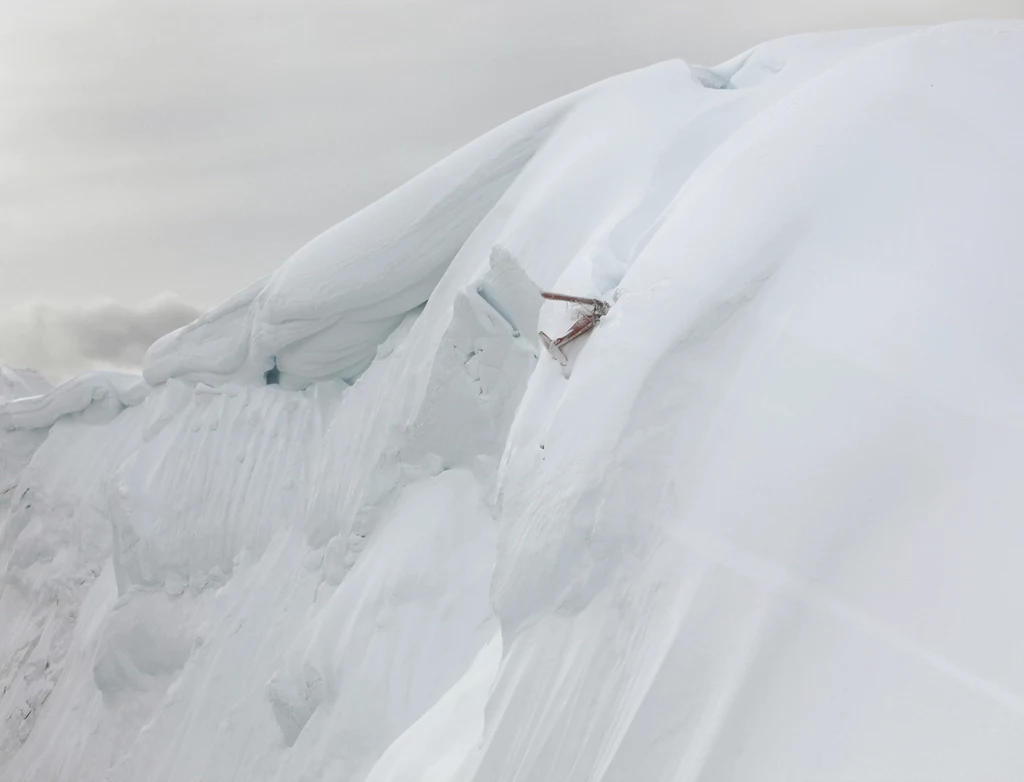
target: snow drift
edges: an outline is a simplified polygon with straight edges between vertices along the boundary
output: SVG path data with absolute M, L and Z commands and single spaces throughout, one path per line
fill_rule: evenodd
M 1024 771 L 1024 632 L 1012 620 L 1024 580 L 1019 568 L 1024 364 L 1020 355 L 1024 185 L 1024 24 L 992 22 L 798 37 L 763 45 L 715 69 L 669 62 L 592 86 L 504 125 L 302 248 L 276 272 L 151 348 L 140 380 L 98 372 L 56 388 L 6 372 L 0 404 L 0 717 L 0 778 L 14 780 L 345 780 L 442 782 L 808 779 L 1017 780 Z M 573 354 L 569 376 L 537 349 L 537 328 L 560 333 L 570 315 L 537 295 L 547 287 L 614 300 L 612 311 Z

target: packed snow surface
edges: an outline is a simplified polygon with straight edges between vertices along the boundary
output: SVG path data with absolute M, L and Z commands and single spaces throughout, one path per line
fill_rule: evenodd
M 1024 220 L 1024 23 L 988 22 L 796 37 L 763 45 L 715 69 L 670 62 L 611 79 L 549 104 L 498 128 L 299 250 L 278 271 L 151 347 L 140 378 L 100 372 L 54 387 L 26 372 L 0 375 L 0 779 L 23 782 L 287 780 L 365 782 L 1019 781 L 1024 775 L 1024 626 L 1015 620 L 1024 590 L 1024 480 Z M 538 348 L 536 332 L 563 333 L 573 314 L 538 295 L 544 288 L 607 299 L 614 306 L 593 334 L 573 346 L 566 371 Z

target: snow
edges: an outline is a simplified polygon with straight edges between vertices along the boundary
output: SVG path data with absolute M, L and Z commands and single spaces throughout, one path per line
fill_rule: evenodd
M 0 411 L 0 428 L 8 431 L 50 428 L 59 419 L 78 414 L 95 418 L 97 410 L 104 409 L 112 418 L 125 408 L 139 404 L 148 394 L 149 388 L 138 376 L 129 373 L 109 371 L 98 371 L 86 373 L 67 381 L 57 388 L 44 389 L 38 394 L 9 398 Z
M 559 101 L 518 118 L 447 158 L 388 196 L 314 239 L 287 261 L 275 275 L 246 289 L 190 326 L 157 341 L 145 359 L 144 375 L 154 385 L 175 376 L 214 383 L 229 379 L 253 382 L 276 364 L 281 373 L 281 385 L 300 388 L 318 380 L 336 377 L 352 382 L 371 364 L 377 348 L 408 314 L 425 303 L 455 255 L 529 161 L 562 114 L 568 101 Z
M 18 430 L 0 425 L 0 514 L 7 513 L 21 474 L 30 462 L 32 455 L 46 437 L 46 431 L 23 429 Z M 0 366 L 0 406 L 11 400 L 42 395 L 53 389 L 52 385 L 40 373 L 27 369 L 16 369 Z M 4 534 L 4 527 L 0 525 L 0 535 Z M 0 547 L 1 558 L 6 547 Z
M 4 401 L 38 395 L 50 390 L 53 386 L 42 375 L 32 369 L 16 369 L 5 367 L 0 367 L 0 401 Z
M 1024 23 L 980 22 L 926 28 L 811 35 L 771 42 L 714 69 L 669 62 L 594 85 L 504 125 L 302 248 L 276 272 L 152 347 L 139 377 L 95 372 L 55 388 L 26 373 L 0 373 L 0 707 L 0 780 L 334 780 L 420 782 L 809 779 L 1017 780 L 1024 771 L 1024 634 L 1014 621 L 1020 576 L 1024 394 L 1022 265 Z M 538 350 L 536 331 L 563 333 L 572 313 L 538 296 L 548 288 L 615 302 L 594 333 L 570 347 L 569 372 Z

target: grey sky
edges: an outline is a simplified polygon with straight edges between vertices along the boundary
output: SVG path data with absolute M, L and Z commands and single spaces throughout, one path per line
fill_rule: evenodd
M 33 364 L 56 377 L 90 366 L 136 363 L 143 343 L 279 265 L 299 245 L 485 130 L 537 104 L 603 77 L 674 56 L 706 64 L 720 61 L 764 39 L 810 30 L 1024 15 L 1024 0 L 729 0 L 682 2 L 663 0 L 200 0 L 46 0 L 0 0 L 0 346 L 0 363 Z M 33 330 L 41 312 L 50 314 L 46 333 Z

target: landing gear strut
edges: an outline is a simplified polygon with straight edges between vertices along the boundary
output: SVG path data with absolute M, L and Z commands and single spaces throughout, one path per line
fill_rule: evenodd
M 566 334 L 554 340 L 542 331 L 538 334 L 541 342 L 551 355 L 563 366 L 567 366 L 568 360 L 562 348 L 593 330 L 597 325 L 602 317 L 608 313 L 610 305 L 600 299 L 580 297 L 551 292 L 541 292 L 542 297 L 548 300 L 567 302 L 578 306 L 579 312 L 575 321 Z

